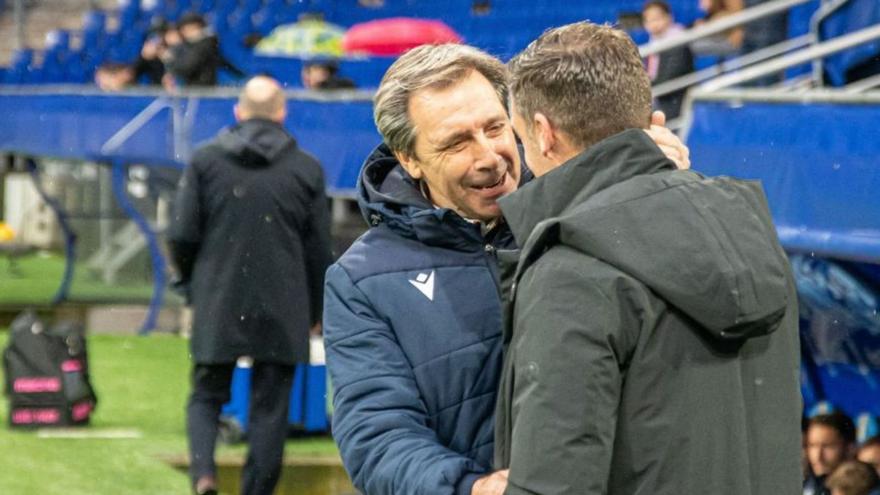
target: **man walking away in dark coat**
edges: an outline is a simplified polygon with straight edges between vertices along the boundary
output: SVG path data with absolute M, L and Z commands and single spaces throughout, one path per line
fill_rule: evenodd
M 254 358 L 248 434 L 250 447 L 242 481 L 242 494 L 270 494 L 279 477 L 286 431 L 289 395 L 295 363 L 308 362 L 309 330 L 318 324 L 322 310 L 323 274 L 331 262 L 328 207 L 321 164 L 302 150 L 282 126 L 286 116 L 285 98 L 277 81 L 259 75 L 246 84 L 234 112 L 239 123 L 196 152 L 179 186 L 175 212 L 169 235 L 171 250 L 184 285 L 188 286 L 194 314 L 191 348 L 194 362 L 193 389 L 187 411 L 193 485 L 197 493 L 211 493 L 216 483 L 213 456 L 220 406 L 230 399 L 229 387 L 236 360 L 243 355 Z
M 536 179 L 498 202 L 522 250 L 513 283 L 510 327 L 505 330 L 505 359 L 496 415 L 496 468 L 509 467 L 507 494 L 650 495 L 794 495 L 801 491 L 798 316 L 794 283 L 787 260 L 777 239 L 760 184 L 678 170 L 641 131 L 650 123 L 651 86 L 633 42 L 621 31 L 584 22 L 549 30 L 511 61 L 511 115 Z

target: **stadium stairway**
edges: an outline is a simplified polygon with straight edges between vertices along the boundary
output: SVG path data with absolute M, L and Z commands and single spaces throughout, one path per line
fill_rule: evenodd
M 51 31 L 60 29 L 64 30 L 79 31 L 82 27 L 84 14 L 89 10 L 91 0 L 36 0 L 26 12 L 25 35 L 25 45 L 32 49 L 43 49 L 47 35 Z M 8 66 L 12 60 L 16 42 L 16 27 L 14 23 L 12 3 L 7 1 L 6 7 L 0 10 L 0 66 Z M 117 3 L 115 0 L 98 0 L 98 5 L 107 9 L 114 9 Z

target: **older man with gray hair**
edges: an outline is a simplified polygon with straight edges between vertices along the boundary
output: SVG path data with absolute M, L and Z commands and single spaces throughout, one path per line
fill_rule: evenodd
M 497 252 L 515 248 L 510 231 L 500 215 L 498 199 L 516 189 L 525 174 L 507 111 L 507 70 L 500 61 L 472 47 L 458 45 L 416 47 L 396 61 L 385 74 L 375 98 L 374 118 L 384 141 L 366 160 L 358 185 L 360 207 L 371 228 L 327 272 L 324 325 L 328 367 L 335 387 L 333 433 L 355 487 L 370 495 L 431 494 L 500 494 L 506 484 L 506 472 L 490 473 L 493 448 L 493 416 L 501 359 L 501 307 Z M 668 131 L 654 130 L 654 137 L 672 155 L 686 162 L 686 152 Z

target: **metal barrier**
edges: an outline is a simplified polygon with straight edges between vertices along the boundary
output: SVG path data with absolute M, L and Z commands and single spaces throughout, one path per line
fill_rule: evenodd
M 112 189 L 117 202 L 147 241 L 153 273 L 153 292 L 148 313 L 141 329 L 142 334 L 155 328 L 166 285 L 166 263 L 160 248 L 158 229 L 149 222 L 130 201 L 126 189 L 128 165 L 182 168 L 196 145 L 212 137 L 224 127 L 233 123 L 232 109 L 239 91 L 234 89 L 218 89 L 207 91 L 188 91 L 175 96 L 153 91 L 137 91 L 109 94 L 79 87 L 39 87 L 0 88 L 0 113 L 6 117 L 7 124 L 0 129 L 0 150 L 24 156 L 42 156 L 100 163 L 112 169 Z M 316 156 L 325 168 L 329 192 L 336 196 L 351 196 L 354 192 L 361 162 L 381 140 L 372 123 L 372 93 L 355 91 L 330 94 L 299 91 L 288 93 L 290 110 L 286 124 L 303 148 Z M 30 160 L 29 169 L 42 196 L 56 214 L 65 236 L 65 272 L 53 302 L 60 302 L 67 297 L 74 273 L 75 238 L 62 205 L 39 186 L 39 170 L 35 161 Z
M 695 92 L 691 104 L 687 137 L 695 169 L 710 175 L 727 175 L 762 180 L 781 241 L 788 251 L 853 261 L 880 264 L 880 189 L 880 175 L 877 171 L 876 157 L 880 155 L 880 142 L 875 137 L 875 124 L 880 118 L 880 91 L 853 94 L 839 89 L 827 89 L 795 94 L 753 89 L 732 89 L 712 92 Z

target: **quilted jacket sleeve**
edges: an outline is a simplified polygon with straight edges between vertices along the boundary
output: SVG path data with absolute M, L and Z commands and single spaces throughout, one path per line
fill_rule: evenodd
M 367 495 L 432 494 L 470 494 L 471 486 L 484 470 L 473 461 L 443 446 L 429 426 L 426 410 L 409 363 L 387 321 L 377 314 L 365 294 L 359 290 L 342 267 L 334 265 L 327 271 L 324 312 L 324 330 L 328 367 L 335 390 L 334 401 L 333 436 L 339 447 L 344 464 L 356 487 Z

